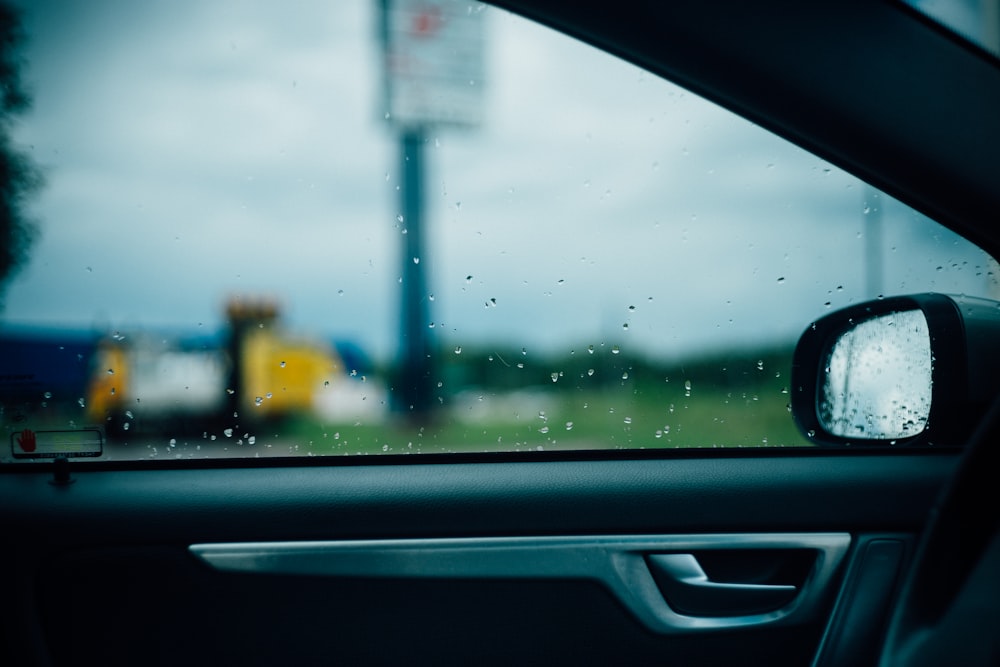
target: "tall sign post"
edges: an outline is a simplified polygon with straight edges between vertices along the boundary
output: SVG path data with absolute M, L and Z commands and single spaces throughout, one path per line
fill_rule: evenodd
M 434 352 L 431 336 L 427 273 L 428 257 L 425 243 L 424 150 L 429 129 L 444 126 L 474 127 L 480 123 L 483 67 L 483 43 L 482 4 L 465 0 L 379 0 L 382 54 L 384 66 L 383 101 L 386 119 L 398 135 L 400 143 L 400 222 L 403 241 L 401 256 L 400 344 L 396 378 L 393 383 L 393 408 L 417 421 L 427 420 L 437 403 Z

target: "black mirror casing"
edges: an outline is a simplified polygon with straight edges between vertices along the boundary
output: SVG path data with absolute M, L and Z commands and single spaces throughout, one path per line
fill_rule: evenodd
M 823 445 L 960 445 L 966 440 L 1000 389 L 1000 303 L 985 299 L 929 293 L 879 299 L 848 307 L 827 315 L 811 324 L 801 336 L 793 356 L 791 408 L 797 425 L 810 441 Z M 846 437 L 834 433 L 824 425 L 820 412 L 826 378 L 834 345 L 863 323 L 878 317 L 907 311 L 920 311 L 926 319 L 930 348 L 930 406 L 923 429 L 915 435 L 904 437 Z

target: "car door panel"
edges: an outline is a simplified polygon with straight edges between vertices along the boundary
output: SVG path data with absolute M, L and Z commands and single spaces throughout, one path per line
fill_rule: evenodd
M 503 664 L 530 662 L 589 664 L 808 664 L 822 642 L 835 658 L 837 627 L 879 619 L 911 542 L 955 460 L 951 454 L 875 455 L 799 455 L 793 456 L 561 461 L 410 463 L 241 469 L 73 470 L 70 484 L 54 485 L 49 469 L 7 476 L 0 492 L 9 541 L 2 563 L 20 577 L 18 604 L 7 608 L 5 650 L 21 664 L 332 664 L 442 663 Z M 812 553 L 802 594 L 771 611 L 734 616 L 668 612 L 681 626 L 657 626 L 635 601 L 664 590 L 654 582 L 649 555 L 694 555 L 714 584 L 767 582 L 747 551 L 769 558 L 802 548 Z M 887 545 L 897 554 L 871 570 L 871 551 Z M 222 554 L 230 565 L 214 568 L 202 556 Z M 807 613 L 784 615 L 808 595 Z M 881 584 L 882 595 L 856 596 Z M 815 550 L 832 539 L 833 551 Z

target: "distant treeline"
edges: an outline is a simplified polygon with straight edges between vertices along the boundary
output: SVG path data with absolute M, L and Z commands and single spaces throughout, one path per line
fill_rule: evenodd
M 678 388 L 689 382 L 694 386 L 744 391 L 788 385 L 794 344 L 790 343 L 762 348 L 729 350 L 670 360 L 657 360 L 609 345 L 582 346 L 562 356 L 537 354 L 518 348 L 451 348 L 441 350 L 437 358 L 437 373 L 442 379 L 445 394 L 472 388 L 500 391 L 530 388 L 547 389 L 555 392 L 585 389 L 611 389 L 625 382 L 638 389 L 668 383 Z

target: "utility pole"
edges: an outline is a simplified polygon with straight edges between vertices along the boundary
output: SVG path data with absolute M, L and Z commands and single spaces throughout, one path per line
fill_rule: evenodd
M 883 224 L 882 197 L 878 190 L 871 186 L 866 186 L 863 205 L 865 232 L 865 263 L 866 297 L 872 299 L 883 295 Z
M 401 350 L 395 388 L 398 408 L 421 422 L 433 407 L 434 399 L 433 375 L 435 366 L 430 331 L 430 322 L 426 270 L 428 264 L 424 236 L 424 152 L 425 134 L 421 129 L 407 129 L 400 134 L 401 182 L 402 277 L 400 311 L 400 336 Z

